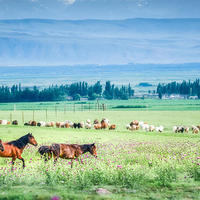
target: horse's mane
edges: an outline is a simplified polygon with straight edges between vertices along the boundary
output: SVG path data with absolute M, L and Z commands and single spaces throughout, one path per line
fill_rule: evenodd
M 16 140 L 11 141 L 6 144 L 8 144 L 18 147 L 19 149 L 24 148 L 27 144 L 29 140 L 28 141 L 28 136 L 29 138 L 30 134 L 26 134 L 28 135 L 25 135 L 20 138 Z

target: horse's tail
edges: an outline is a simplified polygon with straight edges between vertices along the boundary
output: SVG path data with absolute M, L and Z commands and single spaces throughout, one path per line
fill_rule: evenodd
M 56 157 L 59 157 L 60 153 L 60 145 L 58 144 L 52 144 L 50 148 L 50 149 Z

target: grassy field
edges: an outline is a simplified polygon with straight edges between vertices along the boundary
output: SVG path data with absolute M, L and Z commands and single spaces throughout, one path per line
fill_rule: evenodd
M 96 142 L 98 157 L 97 159 L 88 154 L 82 155 L 83 165 L 76 161 L 72 170 L 70 167 L 70 161 L 60 159 L 55 167 L 52 160 L 45 164 L 37 153 L 37 147 L 28 145 L 23 154 L 26 163 L 26 167 L 23 171 L 21 161 L 17 161 L 14 172 L 11 172 L 11 166 L 10 159 L 0 158 L 0 199 L 49 199 L 59 197 L 59 199 L 200 199 L 200 135 L 195 135 L 191 133 L 172 133 L 172 125 L 195 125 L 200 124 L 199 118 L 200 111 L 109 111 L 61 112 L 57 111 L 57 117 L 54 110 L 48 112 L 48 120 L 60 121 L 68 119 L 79 122 L 78 121 L 105 117 L 109 118 L 111 122 L 117 124 L 117 130 L 113 131 L 103 130 L 92 130 L 80 129 L 82 130 L 30 127 L 24 127 L 22 124 L 21 111 L 12 112 L 14 118 L 19 120 L 20 126 L 0 126 L 0 138 L 4 141 L 8 141 L 16 139 L 29 132 L 33 133 L 39 145 L 48 144 L 55 142 L 84 144 Z M 132 133 L 125 129 L 126 124 L 135 119 L 141 120 L 156 125 L 163 125 L 165 129 L 164 133 L 148 133 L 141 130 Z M 35 120 L 45 120 L 45 111 L 39 110 L 35 112 Z M 10 115 L 10 111 L 0 111 L 0 119 L 9 119 Z M 32 119 L 33 115 L 32 111 L 24 111 L 24 116 L 26 121 Z M 111 193 L 103 195 L 97 193 L 99 188 L 103 188 Z
M 69 111 L 87 111 L 91 110 L 92 111 L 103 110 L 102 108 L 102 104 L 105 104 L 105 109 L 107 110 L 118 111 L 154 111 L 165 111 L 169 110 L 176 111 L 186 111 L 186 110 L 190 111 L 194 111 L 199 110 L 200 112 L 200 100 L 169 100 L 149 99 L 132 99 L 128 100 L 109 100 L 89 101 L 71 101 L 49 102 L 33 102 L 11 103 L 0 103 L 0 111 L 4 111 L 11 110 L 9 111 L 18 110 L 51 110 L 64 111 L 62 112 Z

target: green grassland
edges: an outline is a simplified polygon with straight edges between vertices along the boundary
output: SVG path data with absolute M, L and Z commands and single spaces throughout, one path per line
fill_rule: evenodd
M 56 195 L 61 199 L 200 199 L 200 135 L 189 133 L 172 133 L 172 125 L 184 125 L 188 126 L 200 124 L 200 112 L 198 109 L 181 111 L 173 110 L 169 111 L 147 110 L 123 111 L 123 109 L 114 111 L 110 110 L 104 111 L 57 111 L 48 109 L 47 120 L 61 121 L 69 119 L 75 122 L 81 121 L 98 119 L 106 116 L 113 123 L 117 125 L 116 131 L 102 130 L 93 130 L 79 129 L 81 130 L 38 127 L 24 127 L 22 121 L 22 111 L 24 114 L 24 120 L 29 122 L 33 117 L 33 111 L 29 110 L 5 111 L 0 111 L 0 119 L 10 119 L 10 113 L 12 113 L 12 118 L 19 120 L 19 126 L 0 126 L 0 138 L 4 141 L 8 141 L 16 139 L 29 132 L 33 133 L 39 145 L 46 144 L 50 144 L 54 142 L 63 143 L 75 143 L 82 144 L 96 142 L 98 157 L 97 159 L 88 154 L 82 155 L 83 165 L 76 161 L 72 170 L 70 167 L 70 160 L 59 160 L 55 167 L 52 160 L 47 163 L 44 162 L 37 153 L 37 147 L 28 145 L 23 154 L 26 163 L 26 167 L 23 171 L 21 161 L 17 161 L 14 172 L 11 171 L 11 159 L 0 158 L 0 199 L 50 199 Z M 141 120 L 156 125 L 163 125 L 166 130 L 162 133 L 151 133 L 140 130 L 132 132 L 128 131 L 125 127 L 127 123 L 134 119 Z M 41 109 L 35 109 L 34 117 L 36 121 L 42 120 L 46 121 L 46 111 Z M 109 191 L 111 194 L 101 195 L 97 194 L 98 188 L 103 188 Z M 20 105 L 25 107 L 30 104 L 35 108 L 37 103 Z M 122 105 L 128 105 L 131 103 L 127 101 Z M 194 101 L 197 105 L 199 101 Z M 178 104 L 182 104 L 181 100 Z
M 70 111 L 77 111 L 94 110 L 92 111 L 102 110 L 102 104 L 105 104 L 105 109 L 107 110 L 120 111 L 120 110 L 127 111 L 135 111 L 133 110 L 140 111 L 145 111 L 150 110 L 148 111 L 154 110 L 152 111 L 172 110 L 179 111 L 186 110 L 190 111 L 200 110 L 200 100 L 188 100 L 184 99 L 180 100 L 169 100 L 149 99 L 132 99 L 128 100 L 110 100 L 88 101 L 69 101 L 47 102 L 31 102 L 9 103 L 0 103 L 0 111 L 7 110 L 13 111 L 14 110 L 47 110 Z

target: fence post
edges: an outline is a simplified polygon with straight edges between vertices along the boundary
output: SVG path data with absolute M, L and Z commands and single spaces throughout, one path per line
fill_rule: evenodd
M 76 108 L 75 110 L 75 102 L 73 106 L 73 110 L 75 113 Z
M 33 109 L 33 122 L 35 118 L 35 111 Z
M 46 110 L 46 122 L 48 117 L 47 112 L 47 108 Z
M 89 104 L 89 112 L 90 110 L 90 102 Z
M 104 112 L 105 109 L 105 104 L 102 104 L 102 108 Z
M 64 116 L 66 113 L 66 104 L 64 107 Z
M 10 113 L 10 122 L 12 125 L 12 113 Z
M 24 112 L 22 112 L 22 121 L 24 125 Z
M 55 115 L 57 118 L 57 106 L 55 106 Z

